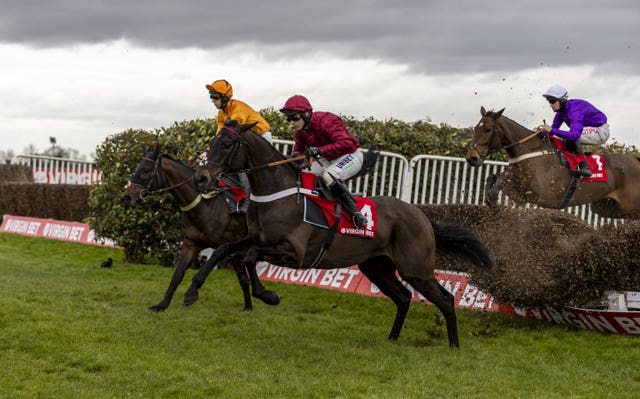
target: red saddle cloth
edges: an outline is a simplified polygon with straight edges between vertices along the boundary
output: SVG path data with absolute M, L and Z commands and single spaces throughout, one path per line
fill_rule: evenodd
M 219 183 L 220 187 L 225 188 L 229 191 L 234 194 L 237 203 L 239 203 L 244 199 L 248 198 L 247 194 L 245 192 L 242 187 L 238 186 L 230 186 L 225 183 L 221 181 Z
M 368 219 L 368 223 L 362 228 L 356 228 L 352 221 L 352 217 L 343 209 L 339 223 L 337 232 L 341 234 L 369 238 L 376 238 L 377 218 L 376 204 L 370 199 L 365 197 L 355 196 L 356 202 L 356 206 L 364 216 Z M 336 217 L 334 210 L 335 201 L 327 199 L 323 197 L 306 194 L 304 195 L 320 207 L 326 219 L 329 226 L 331 226 L 335 223 Z M 315 185 L 317 177 L 311 173 L 305 172 L 301 172 L 302 187 L 311 190 L 315 190 Z
M 604 155 L 597 154 L 593 153 L 586 156 L 587 161 L 591 171 L 592 175 L 591 177 L 582 177 L 580 180 L 584 182 L 604 182 L 608 181 L 608 177 Z M 583 159 L 583 155 L 579 154 L 576 154 L 565 149 L 565 145 L 564 141 L 556 137 L 551 138 L 556 147 L 563 155 L 567 161 L 571 170 L 575 170 Z

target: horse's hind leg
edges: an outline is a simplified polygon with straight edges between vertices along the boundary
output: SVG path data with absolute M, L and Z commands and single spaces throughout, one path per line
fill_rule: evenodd
M 250 281 L 243 263 L 238 259 L 231 259 L 230 262 L 232 266 L 236 273 L 241 289 L 243 293 L 244 302 L 244 306 L 243 310 L 249 311 L 253 310 L 251 297 L 250 292 Z
M 389 340 L 397 340 L 400 334 L 411 303 L 411 293 L 398 279 L 395 274 L 395 267 L 391 260 L 387 257 L 376 257 L 368 260 L 360 264 L 359 268 L 368 279 L 379 288 L 381 292 L 391 299 L 396 305 L 397 309 L 396 316 L 391 330 L 388 337 Z
M 433 278 L 427 280 L 415 278 L 404 278 L 408 283 L 418 291 L 429 301 L 438 307 L 445 319 L 449 343 L 450 347 L 454 347 L 459 348 L 459 341 L 457 327 L 457 322 L 454 303 L 454 296 L 443 287 Z

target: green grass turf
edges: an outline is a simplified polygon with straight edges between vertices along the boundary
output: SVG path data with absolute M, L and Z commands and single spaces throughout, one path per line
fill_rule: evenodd
M 386 341 L 396 308 L 389 300 L 284 284 L 266 283 L 266 287 L 277 290 L 283 297 L 280 305 L 274 308 L 254 300 L 254 312 L 242 312 L 242 295 L 232 270 L 215 270 L 201 290 L 200 302 L 185 308 L 180 302 L 194 271 L 189 271 L 169 310 L 159 314 L 147 313 L 147 307 L 161 301 L 173 269 L 146 265 L 124 264 L 121 250 L 0 233 L 0 398 L 421 398 L 637 398 L 640 391 L 640 337 L 604 334 L 499 314 L 458 311 L 461 350 L 449 350 L 439 312 L 432 306 L 413 303 L 399 341 Z M 100 263 L 108 257 L 115 259 L 112 268 L 100 268 Z

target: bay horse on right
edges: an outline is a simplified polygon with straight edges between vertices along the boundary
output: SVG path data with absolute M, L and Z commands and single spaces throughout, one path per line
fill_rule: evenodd
M 640 159 L 631 155 L 613 154 L 598 154 L 598 167 L 602 169 L 598 175 L 607 176 L 601 181 L 591 181 L 573 176 L 570 169 L 562 164 L 559 151 L 548 138 L 523 126 L 503 115 L 504 109 L 497 111 L 487 111 L 481 106 L 481 119 L 475 127 L 470 148 L 466 155 L 467 162 L 474 167 L 480 167 L 486 158 L 493 153 L 504 150 L 508 153 L 509 165 L 498 177 L 490 176 L 485 189 L 485 195 L 497 199 L 497 194 L 500 190 L 518 205 L 528 203 L 547 208 L 560 209 L 570 206 L 589 204 L 592 211 L 603 217 L 640 219 Z

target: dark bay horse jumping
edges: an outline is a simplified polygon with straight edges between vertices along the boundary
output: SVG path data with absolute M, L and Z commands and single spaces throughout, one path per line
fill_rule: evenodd
M 126 205 L 135 207 L 142 198 L 150 193 L 170 192 L 181 206 L 183 239 L 173 275 L 168 288 L 161 302 L 148 308 L 152 312 L 164 311 L 168 307 L 177 288 L 182 281 L 186 271 L 200 252 L 204 249 L 239 240 L 247 234 L 245 215 L 229 214 L 226 203 L 217 190 L 212 190 L 210 195 L 200 194 L 193 185 L 193 177 L 195 169 L 167 155 L 160 154 L 158 145 L 153 151 L 145 152 L 140 163 L 131 179 L 130 184 L 125 190 L 121 198 Z M 244 310 L 251 310 L 252 306 L 247 273 L 241 259 L 230 259 L 238 278 L 244 297 Z M 267 291 L 259 299 L 276 306 L 280 299 L 277 294 Z M 191 305 L 196 299 L 189 295 L 185 295 L 184 305 Z M 201 281 L 196 273 L 194 281 Z M 197 291 L 198 286 L 186 292 Z
M 598 182 L 579 182 L 572 196 L 566 196 L 574 178 L 567 167 L 562 166 L 557 150 L 546 138 L 524 127 L 503 115 L 504 109 L 496 112 L 487 111 L 481 106 L 481 118 L 474 130 L 471 148 L 467 151 L 466 159 L 470 165 L 476 167 L 480 166 L 489 155 L 497 151 L 506 150 L 509 157 L 509 165 L 494 183 L 490 181 L 487 188 L 488 194 L 497 197 L 497 192 L 501 190 L 511 199 L 518 204 L 530 203 L 543 207 L 556 209 L 575 205 L 590 204 L 592 211 L 604 217 L 613 218 L 640 218 L 640 159 L 630 155 L 612 154 L 602 155 L 608 176 L 608 181 Z
M 411 302 L 411 293 L 399 280 L 396 273 L 437 307 L 444 314 L 450 346 L 458 347 L 459 343 L 453 295 L 441 286 L 435 278 L 436 250 L 459 256 L 482 268 L 489 268 L 494 264 L 487 249 L 467 228 L 430 221 L 417 207 L 392 197 L 371 197 L 377 208 L 377 228 L 374 238 L 364 238 L 338 234 L 322 260 L 314 267 L 322 269 L 338 268 L 357 264 L 362 273 L 395 303 L 397 309 L 395 319 L 388 338 L 395 341 L 399 336 Z M 264 260 L 294 269 L 307 268 L 317 260 L 329 231 L 303 222 L 303 201 L 299 201 L 297 194 L 299 169 L 287 162 L 282 155 L 257 134 L 250 130 L 251 125 L 239 125 L 232 120 L 209 144 L 207 166 L 197 170 L 195 179 L 200 191 L 205 192 L 211 189 L 223 174 L 231 175 L 243 169 L 248 173 L 252 189 L 251 199 L 247 217 L 249 232 L 248 238 L 213 253 L 210 261 L 237 250 L 246 252 L 245 263 L 252 279 L 256 278 L 255 261 Z

